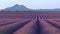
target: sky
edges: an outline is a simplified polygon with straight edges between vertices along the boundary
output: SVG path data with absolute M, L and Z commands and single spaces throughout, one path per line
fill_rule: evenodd
M 60 8 L 60 0 L 0 0 L 0 11 L 1 9 L 5 9 L 5 8 L 14 6 L 16 4 L 23 5 L 27 7 L 27 8 L 34 9 L 49 9 Z

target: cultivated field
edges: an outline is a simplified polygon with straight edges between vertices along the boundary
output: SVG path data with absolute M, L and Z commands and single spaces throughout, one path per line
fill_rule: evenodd
M 14 12 L 10 11 L 12 12 L 0 12 L 0 34 L 60 34 L 60 12 Z

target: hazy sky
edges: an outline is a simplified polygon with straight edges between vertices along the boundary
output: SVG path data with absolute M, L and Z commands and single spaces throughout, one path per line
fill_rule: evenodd
M 31 9 L 51 9 L 56 8 L 60 8 L 60 0 L 0 0 L 0 9 L 4 9 L 5 8 L 10 7 L 16 4 L 23 5 Z

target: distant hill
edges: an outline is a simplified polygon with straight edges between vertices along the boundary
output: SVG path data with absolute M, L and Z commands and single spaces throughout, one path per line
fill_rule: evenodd
M 37 9 L 34 11 L 60 11 L 59 7 L 58 9 Z
M 18 4 L 14 5 L 14 6 L 3 9 L 2 11 L 27 11 L 32 9 L 29 9 L 23 5 L 19 5 Z
M 19 5 L 18 4 L 14 5 L 14 6 L 3 9 L 0 11 L 60 11 L 60 8 L 52 9 L 30 9 L 24 6 L 25 5 Z

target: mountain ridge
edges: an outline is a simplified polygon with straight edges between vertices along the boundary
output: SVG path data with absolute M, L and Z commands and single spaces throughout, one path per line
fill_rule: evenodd
M 19 5 L 17 4 L 15 5 L 14 6 L 3 9 L 2 11 L 24 11 L 31 10 L 23 5 Z
M 0 11 L 60 11 L 60 8 L 52 9 L 30 9 L 26 7 L 23 5 L 15 4 L 14 6 L 3 9 Z

